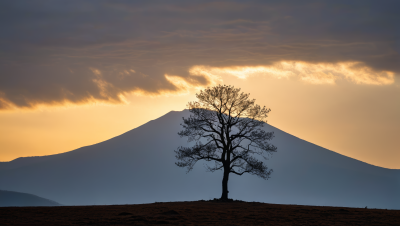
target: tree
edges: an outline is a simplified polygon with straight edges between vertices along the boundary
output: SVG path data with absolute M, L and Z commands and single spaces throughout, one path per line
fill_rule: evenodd
M 240 93 L 240 88 L 234 88 L 233 86 L 220 85 L 200 91 L 196 96 L 197 101 L 187 103 L 191 114 L 188 119 L 183 118 L 183 130 L 178 133 L 181 137 L 187 137 L 189 142 L 196 141 L 193 147 L 180 147 L 175 151 L 178 162 L 174 163 L 180 167 L 186 167 L 188 172 L 192 170 L 195 163 L 200 160 L 211 161 L 215 163 L 213 166 L 207 165 L 209 171 L 223 170 L 222 191 L 221 200 L 228 200 L 228 184 L 229 174 L 243 175 L 245 173 L 256 175 L 264 179 L 268 179 L 272 171 L 256 156 L 263 157 L 266 161 L 268 156 L 275 152 L 277 148 L 268 142 L 274 137 L 273 132 L 267 132 L 262 129 L 270 109 L 256 105 L 254 99 L 249 99 L 249 94 Z

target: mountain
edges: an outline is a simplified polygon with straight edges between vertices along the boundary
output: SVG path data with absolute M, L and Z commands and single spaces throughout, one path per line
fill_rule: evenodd
M 0 207 L 15 206 L 60 206 L 60 204 L 51 200 L 46 199 L 35 195 L 24 193 L 10 191 L 6 191 L 0 190 Z
M 185 169 L 175 166 L 175 151 L 178 146 L 189 146 L 187 140 L 178 136 L 177 132 L 181 130 L 182 117 L 188 117 L 190 113 L 186 110 L 179 112 L 171 112 L 123 134 L 103 142 L 64 153 L 50 156 L 20 158 L 10 162 L 0 163 L 0 189 L 30 193 L 49 198 L 66 205 L 127 204 L 174 201 L 186 201 L 217 198 L 221 196 L 222 171 L 206 172 L 203 162 L 198 162 L 192 171 L 187 174 Z M 295 137 L 266 123 L 263 129 L 276 133 L 272 143 L 279 148 L 267 162 L 268 167 L 274 170 L 269 180 L 264 180 L 252 175 L 237 176 L 231 174 L 229 181 L 229 198 L 251 201 L 286 204 L 357 207 L 400 209 L 400 170 L 387 169 L 371 165 L 336 153 Z

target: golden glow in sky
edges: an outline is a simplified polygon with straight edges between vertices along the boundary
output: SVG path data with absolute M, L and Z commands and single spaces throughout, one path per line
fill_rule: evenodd
M 298 62 L 288 62 L 284 61 L 265 66 L 216 67 L 202 66 L 193 66 L 188 71 L 193 77 L 203 75 L 210 81 L 210 85 L 221 83 L 233 85 L 242 88 L 242 91 L 250 93 L 250 97 L 256 99 L 256 103 L 270 107 L 272 111 L 268 120 L 269 123 L 293 135 L 334 151 L 372 164 L 390 168 L 399 168 L 397 149 L 397 138 L 395 134 L 400 134 L 399 105 L 393 105 L 390 101 L 391 96 L 399 94 L 399 87 L 396 83 L 392 72 L 376 72 L 369 68 L 358 66 L 356 62 L 331 64 Z M 165 74 L 166 79 L 180 89 L 175 92 L 161 92 L 157 95 L 149 94 L 140 91 L 127 94 L 123 97 L 126 102 L 115 104 L 108 104 L 92 102 L 84 105 L 67 105 L 63 107 L 42 106 L 36 109 L 8 111 L 0 113 L 1 132 L 0 144 L 2 148 L 1 161 L 8 161 L 21 156 L 47 155 L 64 152 L 106 140 L 143 124 L 172 110 L 183 110 L 188 102 L 195 100 L 194 94 L 206 86 L 188 81 L 179 76 Z M 393 154 L 383 155 L 376 149 L 384 149 Z M 95 74 L 101 79 L 101 71 L 92 69 Z

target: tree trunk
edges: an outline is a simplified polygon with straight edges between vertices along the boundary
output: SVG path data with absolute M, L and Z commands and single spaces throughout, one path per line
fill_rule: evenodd
M 222 183 L 222 191 L 221 200 L 228 200 L 228 192 L 229 194 L 228 187 L 229 171 L 229 167 L 228 169 L 224 168 L 224 171 Z

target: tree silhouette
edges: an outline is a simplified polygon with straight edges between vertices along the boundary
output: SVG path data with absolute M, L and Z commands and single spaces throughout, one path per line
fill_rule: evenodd
M 245 173 L 256 175 L 264 179 L 269 179 L 272 169 L 268 170 L 267 166 L 260 159 L 256 158 L 257 154 L 267 160 L 267 156 L 275 152 L 277 148 L 268 142 L 274 137 L 273 132 L 265 132 L 262 128 L 270 109 L 256 105 L 254 99 L 249 99 L 249 94 L 240 93 L 240 88 L 234 88 L 233 86 L 219 85 L 200 91 L 196 96 L 198 101 L 188 102 L 188 107 L 191 114 L 188 119 L 183 118 L 183 130 L 178 133 L 181 137 L 187 137 L 189 142 L 195 141 L 195 145 L 191 147 L 180 147 L 175 151 L 178 162 L 174 163 L 180 167 L 186 167 L 188 172 L 192 170 L 196 162 L 200 160 L 211 161 L 215 163 L 213 166 L 206 165 L 209 171 L 223 170 L 222 191 L 221 200 L 228 200 L 228 181 L 230 172 L 241 176 Z

